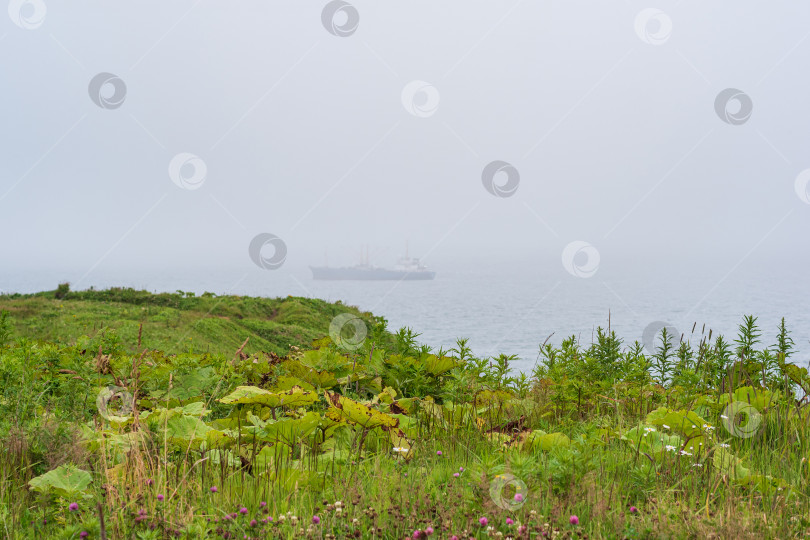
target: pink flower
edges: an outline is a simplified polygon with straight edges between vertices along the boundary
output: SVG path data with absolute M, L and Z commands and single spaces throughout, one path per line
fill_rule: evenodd
M 81 531 L 80 534 L 80 538 L 85 538 L 89 536 L 89 533 L 86 531 Z
M 488 521 L 486 517 L 481 517 L 479 520 L 479 524 L 483 527 L 487 525 L 488 523 Z
M 517 530 L 519 534 L 523 535 L 524 534 L 525 534 L 527 530 L 527 526 L 525 525 L 520 525 Z
M 265 501 L 261 501 L 259 504 L 260 507 L 264 508 L 267 504 Z
M 510 518 L 506 518 L 506 524 L 509 525 L 513 525 L 514 523 L 514 521 Z
M 638 510 L 637 509 L 635 506 L 631 506 L 629 510 L 630 510 L 631 513 L 637 513 Z
M 517 502 L 522 502 L 523 500 L 523 495 L 520 493 L 516 493 L 514 497 L 514 500 Z
M 578 525 L 579 523 L 579 518 L 575 515 L 571 515 L 569 519 L 569 523 L 573 525 Z
M 154 480 L 150 478 L 146 482 L 146 484 L 150 486 L 154 484 Z
M 72 512 L 78 511 L 79 507 L 77 503 L 73 502 L 75 503 L 70 503 L 68 509 Z
M 162 502 L 164 500 L 164 496 L 162 494 L 158 494 L 157 496 L 157 500 Z
M 210 489 L 210 492 L 213 493 L 217 493 L 218 489 L 216 486 L 212 486 Z
M 417 530 L 414 531 L 412 537 L 414 538 L 412 539 L 418 540 L 421 536 L 421 531 L 417 529 Z
M 319 516 L 316 515 L 312 517 L 312 523 L 316 525 L 320 523 L 320 519 Z
M 437 451 L 437 456 L 442 456 L 442 451 Z
M 454 473 L 453 476 L 457 478 L 460 476 L 460 473 Z
M 428 526 L 425 531 L 426 534 L 428 535 L 432 535 L 434 531 L 434 529 L 430 526 Z
M 463 472 L 464 470 L 464 468 L 463 467 L 459 467 L 459 472 Z
M 450 540 L 460 540 L 458 536 L 454 535 L 453 534 L 450 538 Z
M 243 514 L 247 514 L 248 513 L 248 509 L 245 507 L 241 507 L 239 511 L 239 513 Z
M 254 519 L 253 518 L 250 522 L 250 526 L 253 527 L 254 527 L 259 523 Z

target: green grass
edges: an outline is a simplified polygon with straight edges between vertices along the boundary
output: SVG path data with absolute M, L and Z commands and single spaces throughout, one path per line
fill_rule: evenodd
M 524 538 L 795 538 L 810 535 L 810 455 L 807 371 L 790 362 L 797 355 L 784 322 L 775 345 L 761 344 L 756 318 L 744 317 L 738 335 L 731 340 L 699 334 L 676 340 L 665 334 L 654 355 L 646 354 L 640 344 L 624 344 L 609 330 L 598 329 L 594 344 L 580 344 L 572 337 L 541 349 L 541 361 L 532 374 L 513 374 L 508 367 L 513 357 L 475 358 L 462 339 L 452 351 L 431 351 L 408 329 L 389 334 L 385 321 L 338 304 L 303 299 L 201 298 L 123 290 L 72 293 L 64 291 L 0 300 L 0 356 L 0 524 L 8 538 L 102 538 L 102 517 L 107 538 L 427 538 Z M 358 345 L 343 334 L 322 339 L 335 315 L 362 316 L 369 335 Z M 259 344 L 238 357 L 234 353 L 246 337 Z
M 357 315 L 370 323 L 379 322 L 372 315 L 353 308 L 320 300 L 297 297 L 277 298 L 262 298 L 204 295 L 197 298 L 190 293 L 156 294 L 130 289 L 111 289 L 102 291 L 66 292 L 63 298 L 56 298 L 57 291 L 26 295 L 0 295 L 0 310 L 7 310 L 11 315 L 16 335 L 38 340 L 68 343 L 83 335 L 94 336 L 113 328 L 131 352 L 136 349 L 139 332 L 142 336 L 141 346 L 170 353 L 186 352 L 220 354 L 232 354 L 249 338 L 244 353 L 264 351 L 286 356 L 291 347 L 307 347 L 315 340 L 328 335 L 330 322 L 338 313 L 347 312 Z

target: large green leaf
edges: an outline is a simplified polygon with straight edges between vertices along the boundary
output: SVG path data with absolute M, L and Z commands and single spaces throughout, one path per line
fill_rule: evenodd
M 668 454 L 674 456 L 680 454 L 684 440 L 678 435 L 661 431 L 657 428 L 653 428 L 648 426 L 639 426 L 629 430 L 622 435 L 621 439 L 634 449 L 647 455 L 659 462 L 663 461 Z M 688 451 L 689 455 L 695 452 Z
M 655 426 L 660 430 L 666 431 L 670 430 L 681 433 L 690 439 L 700 437 L 710 427 L 705 420 L 696 413 L 692 411 L 682 410 L 673 410 L 666 407 L 661 407 L 647 414 L 646 423 Z
M 307 391 L 299 387 L 294 387 L 289 391 L 276 393 L 252 386 L 239 386 L 233 392 L 218 401 L 227 404 L 260 404 L 269 407 L 292 406 L 297 407 L 310 405 L 318 400 L 318 395 L 314 392 Z
M 361 426 L 367 429 L 378 427 L 394 428 L 398 426 L 398 419 L 341 395 L 326 393 L 327 398 L 332 407 L 327 411 L 327 415 L 334 420 L 344 419 L 350 422 Z
M 166 438 L 171 442 L 180 445 L 194 441 L 201 441 L 206 438 L 206 433 L 212 429 L 196 416 L 184 415 L 177 415 L 168 419 L 165 425 L 165 430 L 159 429 L 158 431 L 161 435 L 165 433 Z
M 315 390 L 314 386 L 296 377 L 283 375 L 278 377 L 274 390 L 275 392 L 284 391 L 288 391 L 297 386 L 302 388 L 305 390 Z
M 779 392 L 773 392 L 763 389 L 756 389 L 750 386 L 742 387 L 736 389 L 732 396 L 728 394 L 721 394 L 719 402 L 722 404 L 727 404 L 731 401 L 744 403 L 752 406 L 760 412 L 765 411 L 773 403 L 775 403 L 779 396 Z
M 455 359 L 446 356 L 438 357 L 431 354 L 424 359 L 425 366 L 428 372 L 433 375 L 439 375 L 448 371 L 458 366 L 459 364 Z
M 34 478 L 28 483 L 32 488 L 40 492 L 45 493 L 52 491 L 59 495 L 67 498 L 74 497 L 84 492 L 92 481 L 92 476 L 89 472 L 79 469 L 73 464 L 60 466 L 40 476 Z
M 326 389 L 335 386 L 338 382 L 334 372 L 326 370 L 319 370 L 310 366 L 307 366 L 297 361 L 290 361 L 283 364 L 293 376 L 305 381 L 314 387 Z
M 260 440 L 268 442 L 283 443 L 291 446 L 314 431 L 318 426 L 321 420 L 321 416 L 315 412 L 308 412 L 300 418 L 286 418 L 264 422 L 254 428 L 248 428 L 248 431 L 255 434 Z
M 713 456 L 713 464 L 722 474 L 727 475 L 732 479 L 742 479 L 750 476 L 750 470 L 746 468 L 742 465 L 742 460 L 723 447 L 716 447 Z
M 535 430 L 527 437 L 524 443 L 524 448 L 528 450 L 537 450 L 548 451 L 560 448 L 567 448 L 570 444 L 570 440 L 565 434 L 558 432 L 548 434 L 541 430 Z

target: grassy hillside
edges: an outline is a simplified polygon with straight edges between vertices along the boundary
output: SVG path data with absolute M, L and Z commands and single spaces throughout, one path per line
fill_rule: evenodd
M 112 539 L 362 539 L 709 538 L 804 538 L 810 535 L 810 418 L 808 370 L 791 362 L 798 354 L 783 320 L 775 345 L 762 344 L 756 318 L 745 317 L 734 339 L 699 334 L 683 338 L 663 334 L 653 355 L 638 343 L 625 344 L 613 332 L 599 328 L 589 345 L 571 335 L 558 346 L 546 344 L 532 374 L 510 372 L 512 357 L 476 358 L 462 339 L 449 351 L 431 351 L 406 330 L 388 334 L 383 321 L 341 305 L 297 298 L 268 299 L 161 294 L 115 289 L 75 293 L 66 290 L 0 299 L 0 530 L 8 539 Z M 365 340 L 328 332 L 332 320 L 353 321 L 368 331 Z M 250 353 L 234 354 L 246 337 L 251 339 Z M 140 348 L 136 331 L 144 324 Z
M 86 335 L 92 337 L 113 330 L 127 351 L 137 351 L 139 334 L 142 348 L 158 349 L 168 354 L 183 352 L 221 354 L 232 354 L 248 339 L 244 352 L 248 354 L 261 351 L 286 355 L 292 346 L 309 347 L 313 340 L 328 336 L 330 321 L 340 313 L 351 313 L 373 326 L 384 323 L 383 319 L 345 305 L 300 297 L 262 298 L 235 296 L 217 296 L 208 292 L 198 297 L 191 293 L 152 293 L 132 289 L 115 288 L 101 291 L 51 291 L 26 295 L 0 295 L 0 311 L 6 310 L 10 314 L 15 334 L 37 340 L 73 344 L 78 337 Z

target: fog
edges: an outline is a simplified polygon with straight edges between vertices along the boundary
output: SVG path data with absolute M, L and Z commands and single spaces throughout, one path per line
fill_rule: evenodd
M 726 276 L 755 267 L 766 270 L 766 280 L 784 280 L 782 269 L 806 268 L 810 209 L 807 180 L 810 108 L 808 75 L 810 5 L 794 2 L 662 2 L 653 9 L 641 2 L 536 2 L 428 1 L 327 3 L 322 1 L 14 2 L 0 22 L 0 116 L 0 290 L 18 291 L 63 278 L 84 289 L 117 272 L 200 276 L 216 269 L 261 273 L 268 282 L 288 282 L 287 274 L 310 264 L 354 264 L 366 244 L 375 264 L 390 265 L 406 248 L 438 271 L 496 267 L 508 277 L 509 268 L 532 269 L 575 280 L 576 269 L 594 263 L 605 277 L 635 273 L 645 285 L 689 274 L 711 274 L 697 298 Z M 275 270 L 258 269 L 247 252 L 252 239 L 263 233 L 274 234 L 286 245 L 286 260 Z M 576 248 L 565 263 L 563 252 L 571 242 L 586 242 L 598 255 L 598 263 Z M 493 160 L 512 166 L 494 177 L 488 189 L 481 175 Z M 31 286 L 31 275 L 45 276 Z

